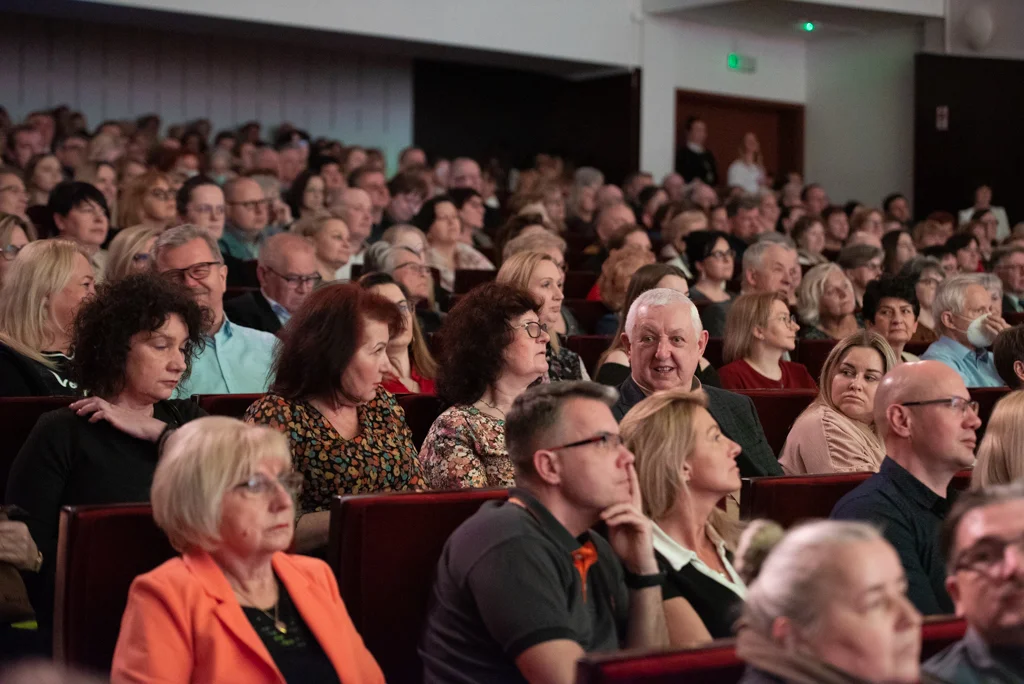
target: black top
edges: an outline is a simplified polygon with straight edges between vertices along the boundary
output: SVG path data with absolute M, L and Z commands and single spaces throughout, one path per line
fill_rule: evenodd
M 275 628 L 274 609 L 264 611 L 251 607 L 243 607 L 243 611 L 269 652 L 273 660 L 288 684 L 323 683 L 337 684 L 339 680 L 336 670 L 313 633 L 309 629 L 279 578 L 277 582 L 279 596 L 276 615 L 278 619 L 285 624 L 287 630 L 283 635 Z
M 709 186 L 717 187 L 719 179 L 716 161 L 711 151 L 706 149 L 701 153 L 694 152 L 685 143 L 677 150 L 675 164 L 677 172 L 681 174 L 686 182 L 690 183 L 697 177 Z
M 473 684 L 482 683 L 525 682 L 514 660 L 529 647 L 552 640 L 569 639 L 579 643 L 585 652 L 618 650 L 620 634 L 624 639 L 629 600 L 621 566 L 607 541 L 592 531 L 575 539 L 541 503 L 525 490 L 513 489 L 510 494 L 528 508 L 507 501 L 486 503 L 449 537 L 439 561 L 424 635 L 419 649 L 424 665 L 424 684 L 447 683 Z M 585 565 L 583 555 L 593 549 L 597 553 L 592 565 Z
M 68 357 L 58 352 L 43 352 L 43 355 L 54 363 L 56 367 L 51 369 L 33 359 L 19 353 L 7 345 L 0 342 L 0 397 L 61 396 L 76 396 L 81 394 L 74 383 L 70 380 L 67 373 Z
M 115 428 L 106 421 L 90 423 L 88 416 L 80 417 L 68 407 L 42 414 L 12 464 L 7 486 L 6 503 L 18 505 L 28 513 L 25 521 L 37 546 L 45 558 L 40 573 L 23 573 L 40 625 L 48 625 L 52 618 L 53 587 L 60 509 L 66 505 L 128 503 L 149 501 L 152 478 L 157 462 L 157 447 L 155 443 L 135 438 Z M 190 400 L 169 400 L 155 403 L 153 416 L 173 427 L 207 414 Z
M 630 367 L 622 364 L 614 363 L 604 363 L 598 371 L 595 381 L 608 386 L 617 387 L 623 383 L 630 375 Z M 716 369 L 710 365 L 703 369 L 698 365 L 694 375 L 702 385 L 720 388 L 721 382 Z
M 716 338 L 723 338 L 724 336 L 727 317 L 734 300 L 730 299 L 725 301 L 713 303 L 699 309 L 699 314 L 704 328 L 708 333 L 709 337 Z
M 663 599 L 667 601 L 672 598 L 682 597 L 689 602 L 704 624 L 713 639 L 734 637 L 733 625 L 740 616 L 743 601 L 734 591 L 695 568 L 690 562 L 677 569 L 673 568 L 671 562 L 659 552 L 655 553 L 660 568 L 666 572 L 666 581 L 663 590 Z
M 840 499 L 830 514 L 830 519 L 868 521 L 879 527 L 898 553 L 908 580 L 908 597 L 923 615 L 948 614 L 953 612 L 953 605 L 945 589 L 945 561 L 939 547 L 939 531 L 957 491 L 949 487 L 946 498 L 940 497 L 891 458 L 886 457 L 877 473 Z
M 270 304 L 262 292 L 257 290 L 248 292 L 224 303 L 224 313 L 231 322 L 242 326 L 275 334 L 279 331 L 282 326 L 280 320 L 274 312 Z

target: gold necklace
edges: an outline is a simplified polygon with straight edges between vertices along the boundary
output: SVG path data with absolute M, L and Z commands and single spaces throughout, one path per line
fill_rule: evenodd
M 260 608 L 247 596 L 243 595 L 236 588 L 235 593 L 248 602 L 250 606 L 263 613 L 268 619 L 272 620 L 274 628 L 282 635 L 287 633 L 287 626 L 283 621 L 279 619 L 279 613 L 280 593 L 273 607 L 273 616 L 268 610 Z
M 482 397 L 479 401 L 485 406 L 497 412 L 501 413 L 503 419 L 507 421 L 507 417 L 504 411 L 497 406 L 489 403 L 485 400 Z

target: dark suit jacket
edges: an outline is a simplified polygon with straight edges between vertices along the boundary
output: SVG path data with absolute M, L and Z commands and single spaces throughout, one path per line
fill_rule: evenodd
M 1024 307 L 1017 306 L 1013 298 L 1006 294 L 1004 294 L 1002 298 L 1002 310 L 1004 315 L 1011 313 L 1020 313 L 1024 312 Z
M 224 303 L 224 312 L 230 321 L 239 325 L 275 334 L 279 331 L 282 326 L 277 316 L 266 299 L 259 290 L 249 292 Z
M 708 409 L 713 418 L 717 421 L 724 435 L 741 446 L 743 452 L 736 458 L 742 477 L 751 477 L 784 474 L 764 434 L 752 402 L 750 398 L 710 386 L 702 386 L 708 397 Z M 621 420 L 626 413 L 646 396 L 631 376 L 617 388 L 621 396 L 611 410 L 617 421 Z
M 704 329 L 708 331 L 709 337 L 720 338 L 724 337 L 726 320 L 729 311 L 734 300 L 731 299 L 726 301 L 714 303 L 704 307 L 699 310 L 701 319 Z

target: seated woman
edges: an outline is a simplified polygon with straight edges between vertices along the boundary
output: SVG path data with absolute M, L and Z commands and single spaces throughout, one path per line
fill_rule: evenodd
M 637 270 L 630 281 L 622 311 L 628 312 L 636 298 L 648 290 L 659 288 L 672 289 L 688 296 L 689 290 L 688 285 L 681 271 L 668 264 L 649 264 Z M 623 335 L 625 328 L 625 316 L 622 316 L 610 346 L 598 360 L 596 381 L 616 388 L 630 376 L 630 359 L 624 348 Z M 695 375 L 702 384 L 721 388 L 720 380 L 715 369 L 705 358 L 700 357 Z
M 723 358 L 725 365 L 718 370 L 723 389 L 818 389 L 814 379 L 802 364 L 783 360 L 784 355 L 795 350 L 798 326 L 788 307 L 785 295 L 773 292 L 744 294 L 735 299 L 728 313 L 724 337 Z
M 54 155 L 50 153 L 44 153 L 33 156 L 25 166 L 25 178 L 29 207 L 46 205 L 51 191 L 63 180 L 63 169 L 60 160 Z
M 825 263 L 830 260 L 822 254 L 826 244 L 826 234 L 823 220 L 816 216 L 803 216 L 794 225 L 791 236 L 798 248 L 798 261 L 801 266 L 810 267 Z
M 493 249 L 495 245 L 493 239 L 484 230 L 484 218 L 486 209 L 483 197 L 475 190 L 471 188 L 453 188 L 448 191 L 451 198 L 458 211 L 462 229 L 460 236 L 460 240 L 478 249 Z
M 359 279 L 358 284 L 364 289 L 382 296 L 395 304 L 402 315 L 404 324 L 401 332 L 393 336 L 388 342 L 386 353 L 391 367 L 381 387 L 393 394 L 434 394 L 437 365 L 430 351 L 413 311 L 413 306 L 405 287 L 395 281 L 391 276 L 384 273 L 376 272 L 366 274 Z
M 857 311 L 861 308 L 863 294 L 868 282 L 876 279 L 882 274 L 882 261 L 885 254 L 880 247 L 864 244 L 857 244 L 844 247 L 837 258 L 836 262 L 843 270 L 853 287 Z
M 317 270 L 325 284 L 337 280 L 337 272 L 343 268 L 351 258 L 352 250 L 349 240 L 349 230 L 347 224 L 341 218 L 329 214 L 312 216 L 296 221 L 290 230 L 312 241 L 315 251 Z
M 95 274 L 81 247 L 71 241 L 53 239 L 33 242 L 23 248 L 6 273 L 0 305 L 0 396 L 64 396 L 81 394 L 67 371 L 69 360 L 74 318 L 82 301 L 95 293 Z
M 403 329 L 403 317 L 396 304 L 355 284 L 332 284 L 313 292 L 289 321 L 275 354 L 272 383 L 267 394 L 252 404 L 243 417 L 248 422 L 269 425 L 287 435 L 295 469 L 305 477 L 305 486 L 299 498 L 295 542 L 298 551 L 319 549 L 327 543 L 330 500 L 338 494 L 422 489 L 422 474 L 403 409 L 381 383 L 392 367 L 386 353 L 389 341 Z
M 384 676 L 357 632 L 340 597 L 333 571 L 321 560 L 288 553 L 295 531 L 294 497 L 302 486 L 302 476 L 292 470 L 286 438 L 269 428 L 251 426 L 227 417 L 206 417 L 171 434 L 152 481 L 153 518 L 181 555 L 132 581 L 113 659 L 111 681 L 115 684 L 134 682 L 236 682 L 384 683 Z
M 649 247 L 649 240 L 648 246 L 630 245 L 612 249 L 610 256 L 606 259 L 601 268 L 601 274 L 593 288 L 598 292 L 598 297 L 609 311 L 596 322 L 594 333 L 598 335 L 612 335 L 624 317 L 623 306 L 630 281 L 639 268 L 655 262 L 655 258 Z
M 505 417 L 515 398 L 547 374 L 546 348 L 550 339 L 540 318 L 536 301 L 525 291 L 501 283 L 487 283 L 476 288 L 459 300 L 448 315 L 438 335 L 441 350 L 438 393 L 451 406 L 434 421 L 420 451 L 420 458 L 428 486 L 433 489 L 455 489 L 481 487 L 510 487 L 515 485 L 513 466 L 505 447 Z
M 697 281 L 690 290 L 691 301 L 723 302 L 732 299 L 732 295 L 726 291 L 727 284 L 733 277 L 735 257 L 735 251 L 731 248 L 727 234 L 720 231 L 709 230 L 691 232 L 687 238 L 687 257 L 690 264 L 697 274 Z
M 882 237 L 882 245 L 884 253 L 883 266 L 883 273 L 894 275 L 899 273 L 903 265 L 918 255 L 911 232 L 905 228 L 888 232 Z
M 731 563 L 741 528 L 717 505 L 722 499 L 740 489 L 741 483 L 736 460 L 741 447 L 723 435 L 708 409 L 705 393 L 682 388 L 655 393 L 632 408 L 621 421 L 620 432 L 626 447 L 636 456 L 635 467 L 646 513 L 654 522 L 654 545 L 659 566 L 667 575 L 662 594 L 671 647 L 680 648 L 696 646 L 714 639 L 730 637 L 747 589 Z
M 521 252 L 540 252 L 550 256 L 559 270 L 564 274 L 566 270 L 565 254 L 567 247 L 565 240 L 551 232 L 545 231 L 520 236 L 506 243 L 502 255 L 503 262 L 508 260 L 513 256 Z M 563 302 L 561 309 L 561 316 L 549 329 L 549 333 L 554 332 L 561 336 L 567 337 L 582 334 L 580 326 L 574 314 Z
M 201 346 L 206 314 L 185 290 L 153 274 L 137 274 L 99 287 L 96 296 L 84 303 L 75 320 L 69 373 L 88 397 L 40 416 L 11 466 L 5 501 L 27 511 L 26 523 L 42 555 L 39 572 L 24 577 L 41 623 L 48 626 L 51 609 L 60 510 L 64 505 L 104 504 L 147 501 L 158 454 L 158 442 L 166 432 L 204 414 L 194 401 L 169 399 L 178 383 L 188 375 L 193 360 Z
M 118 280 L 132 273 L 144 272 L 150 270 L 150 253 L 153 245 L 160 231 L 142 226 L 136 226 L 118 232 L 110 244 L 105 275 L 106 280 Z
M 941 262 L 933 257 L 919 256 L 906 263 L 901 270 L 900 275 L 914 285 L 916 297 L 920 306 L 917 329 L 911 338 L 911 342 L 922 342 L 930 344 L 939 338 L 935 330 L 936 322 L 932 312 L 932 308 L 938 287 L 945 279 L 945 274 Z
M 797 307 L 800 324 L 799 337 L 803 339 L 841 339 L 860 330 L 860 325 L 854 313 L 855 304 L 853 286 L 840 267 L 832 262 L 813 267 L 804 275 L 797 292 Z
M 920 677 L 921 616 L 907 597 L 906 575 L 896 552 L 874 527 L 860 522 L 818 521 L 791 530 L 768 554 L 755 581 L 751 584 L 742 610 L 735 654 L 748 665 L 740 684 L 783 682 L 791 684 L 907 684 L 936 681 Z
M 177 210 L 175 200 L 175 193 L 172 189 L 167 175 L 159 171 L 148 171 L 126 183 L 118 202 L 118 212 L 116 224 L 121 229 L 142 225 L 160 230 L 167 228 L 177 219 Z
M 978 448 L 976 462 L 973 470 L 971 484 L 972 490 L 995 485 L 1008 484 L 1024 479 L 1024 391 L 1013 391 L 997 402 L 988 421 L 983 438 Z
M 904 350 L 905 345 L 911 340 L 917 328 L 920 308 L 912 283 L 906 278 L 885 274 L 878 280 L 869 283 L 864 296 L 863 318 L 867 330 L 876 332 L 883 336 L 891 348 L 898 363 L 918 361 L 919 357 Z
M 473 247 L 459 239 L 462 229 L 457 208 L 449 196 L 443 195 L 426 201 L 414 219 L 413 224 L 425 233 L 429 246 L 424 257 L 427 265 L 439 269 L 441 276 L 441 287 L 450 292 L 454 291 L 455 270 L 495 270 L 495 266 L 482 254 Z
M 820 474 L 842 472 L 877 472 L 885 456 L 884 447 L 875 429 L 873 412 L 875 392 L 883 376 L 897 364 L 895 356 L 883 337 L 873 332 L 861 331 L 842 340 L 832 349 L 823 366 L 819 396 L 795 421 L 778 460 L 787 474 Z
M 0 287 L 2 287 L 4 276 L 19 253 L 30 241 L 29 237 L 31 230 L 28 224 L 18 216 L 0 213 Z
M 966 232 L 959 232 L 950 237 L 944 245 L 947 251 L 952 253 L 955 257 L 957 273 L 974 273 L 982 271 L 981 256 L 977 238 L 973 234 Z
M 292 215 L 296 220 L 309 217 L 316 217 L 325 211 L 325 196 L 326 190 L 323 178 L 309 169 L 300 173 L 291 184 L 283 199 L 288 206 Z
M 78 244 L 89 259 L 96 272 L 97 279 L 102 281 L 108 257 L 107 252 L 101 248 L 107 238 L 109 230 L 109 211 L 103 194 L 93 186 L 87 183 L 75 182 L 60 183 L 51 193 L 47 207 L 58 236 L 72 241 Z
M 562 318 L 562 311 L 564 275 L 550 255 L 539 252 L 520 252 L 504 262 L 498 273 L 496 281 L 528 292 L 541 305 L 538 312 L 542 323 L 547 326 L 550 340 L 547 346 L 548 380 L 553 381 L 590 379 L 579 356 L 564 346 L 566 339 L 553 331 Z

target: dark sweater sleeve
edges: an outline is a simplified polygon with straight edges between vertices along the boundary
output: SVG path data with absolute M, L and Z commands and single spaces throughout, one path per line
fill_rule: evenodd
M 0 397 L 16 397 L 37 396 L 39 392 L 37 387 L 33 385 L 25 373 L 26 369 L 24 365 L 17 363 L 6 349 L 0 348 Z
M 752 400 L 748 397 L 740 395 L 733 395 L 741 398 L 743 406 L 742 411 L 747 414 L 745 422 L 749 425 L 749 443 L 743 445 L 743 454 L 758 471 L 758 475 L 771 476 L 785 474 L 782 468 L 768 443 Z

